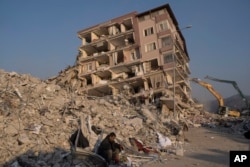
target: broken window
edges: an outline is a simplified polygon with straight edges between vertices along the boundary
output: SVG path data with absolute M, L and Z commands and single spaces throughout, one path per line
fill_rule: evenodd
M 154 32 L 153 27 L 151 27 L 144 30 L 144 36 L 148 36 L 154 34 Z
M 151 51 L 156 50 L 156 43 L 154 42 L 152 43 L 150 43 L 145 46 L 145 51 L 147 52 Z
M 154 89 L 160 88 L 164 86 L 164 78 L 162 74 L 155 74 L 157 75 L 150 76 L 150 79 L 153 90 Z
M 165 54 L 163 55 L 164 63 L 165 64 L 172 62 L 173 62 L 173 55 L 171 54 Z
M 130 57 L 132 61 L 135 60 L 139 59 L 139 55 L 138 50 L 132 50 L 130 53 Z
M 135 65 L 134 67 L 134 71 L 136 76 L 143 75 L 144 73 L 143 69 L 143 65 L 141 64 L 139 65 Z
M 120 33 L 120 29 L 116 26 L 114 25 L 108 28 L 109 35 L 115 35 Z
M 159 67 L 157 59 L 154 59 L 150 61 L 151 69 L 154 70 L 158 69 Z
M 134 49 L 130 51 L 130 60 L 133 60 L 131 61 L 135 60 L 140 59 L 140 54 L 138 49 Z
M 87 76 L 86 79 L 85 83 L 86 81 L 86 85 L 92 85 L 92 80 L 90 76 Z
M 162 38 L 162 47 L 164 47 L 171 46 L 172 42 L 172 40 L 170 36 L 169 36 Z
M 87 34 L 82 37 L 82 45 L 86 45 L 90 43 L 91 43 L 91 33 Z

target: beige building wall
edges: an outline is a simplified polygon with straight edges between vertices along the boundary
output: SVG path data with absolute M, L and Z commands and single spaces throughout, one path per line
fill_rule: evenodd
M 156 58 L 158 59 L 159 57 L 159 52 L 158 50 L 159 48 L 157 36 L 157 30 L 155 24 L 155 20 L 148 18 L 150 19 L 148 19 L 144 21 L 140 21 L 138 22 L 139 32 L 141 46 L 140 51 L 141 49 L 142 59 L 145 60 L 150 60 Z M 146 47 L 147 47 L 148 43 L 149 44 L 154 42 L 155 44 L 155 50 L 147 51 Z M 145 30 L 150 28 L 153 27 L 153 34 L 146 36 L 145 35 Z

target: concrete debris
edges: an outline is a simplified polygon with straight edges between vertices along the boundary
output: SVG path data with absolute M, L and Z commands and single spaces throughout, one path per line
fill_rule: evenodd
M 240 133 L 250 129 L 250 124 L 249 120 L 241 120 L 234 118 L 222 118 L 215 114 L 207 113 L 193 103 L 188 103 L 184 105 L 178 105 L 178 118 L 174 119 L 172 110 L 165 105 L 156 106 L 154 103 L 135 105 L 128 100 L 124 95 L 97 97 L 81 94 L 50 82 L 41 80 L 26 74 L 18 74 L 14 72 L 8 73 L 0 69 L 0 127 L 1 131 L 0 136 L 0 149 L 1 155 L 0 160 L 0 164 L 14 167 L 25 166 L 30 167 L 53 166 L 76 167 L 89 166 L 93 165 L 93 155 L 80 159 L 73 156 L 69 140 L 70 136 L 80 127 L 84 135 L 89 141 L 90 146 L 84 150 L 93 153 L 100 142 L 108 133 L 113 132 L 117 134 L 118 141 L 123 144 L 125 152 L 130 164 L 134 166 L 140 166 L 146 162 L 153 161 L 174 152 L 178 155 L 183 156 L 183 149 L 182 145 L 176 146 L 176 143 L 184 143 L 180 139 L 184 131 L 184 124 L 193 127 L 206 126 L 212 128 L 219 126 L 229 127 L 232 133 Z M 141 141 L 147 148 L 155 151 L 155 154 L 148 154 L 142 151 L 139 151 L 131 145 L 129 138 L 135 138 Z

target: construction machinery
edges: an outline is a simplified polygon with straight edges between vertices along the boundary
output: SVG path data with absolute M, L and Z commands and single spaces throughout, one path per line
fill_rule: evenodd
M 238 92 L 242 99 L 245 103 L 246 104 L 246 108 L 249 112 L 250 110 L 250 105 L 247 99 L 238 86 L 236 82 L 236 81 L 227 80 L 219 79 L 209 76 L 206 76 L 205 79 L 207 79 L 219 82 L 228 83 L 233 85 L 233 86 Z
M 231 116 L 238 117 L 240 116 L 240 112 L 239 111 L 235 111 L 231 110 L 227 107 L 224 104 L 224 100 L 222 96 L 214 89 L 212 85 L 204 81 L 199 80 L 201 79 L 195 78 L 191 78 L 190 80 L 206 88 L 211 93 L 215 96 L 218 101 L 219 105 L 219 108 L 218 113 L 221 115 L 226 115 Z

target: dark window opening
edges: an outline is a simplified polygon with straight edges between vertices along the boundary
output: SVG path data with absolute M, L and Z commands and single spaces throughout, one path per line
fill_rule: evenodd
M 151 69 L 154 70 L 158 69 L 159 67 L 157 59 L 155 59 L 150 62 L 151 64 Z
M 144 36 L 148 36 L 152 34 L 154 34 L 154 32 L 153 27 L 151 27 L 149 28 L 144 30 Z

